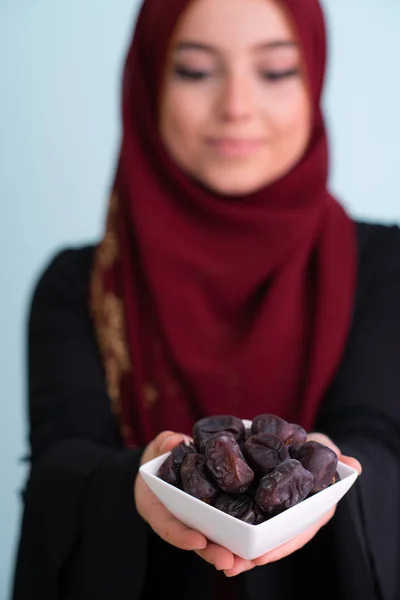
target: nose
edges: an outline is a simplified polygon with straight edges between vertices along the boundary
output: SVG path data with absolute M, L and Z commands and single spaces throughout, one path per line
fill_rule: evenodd
M 220 98 L 220 112 L 221 118 L 225 121 L 244 121 L 250 118 L 254 109 L 254 91 L 252 88 L 251 81 L 243 75 L 237 74 L 229 74 L 224 82 Z

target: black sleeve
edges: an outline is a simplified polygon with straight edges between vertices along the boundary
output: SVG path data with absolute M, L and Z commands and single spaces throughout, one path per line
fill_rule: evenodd
M 104 375 L 87 306 L 87 288 L 93 251 L 86 249 L 64 251 L 57 255 L 40 278 L 34 293 L 29 316 L 28 364 L 29 380 L 29 413 L 31 460 L 29 476 L 23 495 L 24 507 L 12 596 L 13 600 L 40 598 L 44 600 L 95 598 L 99 600 L 113 598 L 134 600 L 139 597 L 144 575 L 147 532 L 146 525 L 135 510 L 133 495 L 134 480 L 139 467 L 142 450 L 127 450 L 123 448 L 107 394 Z
M 400 354 L 400 232 L 397 227 L 372 229 L 361 258 L 363 265 L 353 327 L 344 360 L 315 427 L 328 434 L 338 445 L 344 454 L 356 457 L 362 463 L 363 473 L 353 488 L 339 503 L 336 520 L 337 552 L 347 579 L 346 584 L 348 590 L 353 576 L 354 593 L 352 597 L 397 600 L 400 596 Z M 367 585 L 369 595 L 360 595 L 360 585 Z M 357 561 L 365 567 L 362 571 L 350 568 Z M 350 536 L 358 541 L 356 546 L 348 543 Z

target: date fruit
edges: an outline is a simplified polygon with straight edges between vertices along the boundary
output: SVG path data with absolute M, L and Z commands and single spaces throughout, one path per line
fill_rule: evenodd
M 203 455 L 197 453 L 195 454 L 187 454 L 184 459 L 181 465 L 180 472 L 182 483 L 182 487 L 185 492 L 209 504 L 216 497 L 219 492 L 218 486 L 211 476 L 206 467 L 205 463 L 206 459 Z
M 291 458 L 298 459 L 298 455 L 301 448 L 303 444 L 299 444 L 295 443 L 288 446 L 289 453 Z
M 215 415 L 217 416 L 205 417 L 198 420 L 193 427 L 193 436 L 195 445 L 200 448 L 202 443 L 212 436 L 218 433 L 228 432 L 232 434 L 237 441 L 239 442 L 245 438 L 245 427 L 243 421 L 237 417 L 232 415 Z
M 239 445 L 232 434 L 228 433 L 219 433 L 209 438 L 204 442 L 203 447 L 204 454 L 206 461 L 206 466 L 222 491 L 230 493 L 242 493 L 247 491 L 254 479 L 254 473 L 246 461 L 243 455 Z
M 336 483 L 340 478 L 337 470 L 338 460 L 336 453 L 323 444 L 312 441 L 307 442 L 307 434 L 303 427 L 273 414 L 264 413 L 256 416 L 246 426 L 241 419 L 233 415 L 215 415 L 199 419 L 193 426 L 193 442 L 182 442 L 175 447 L 158 469 L 158 476 L 168 483 L 228 514 L 247 523 L 257 525 Z
M 326 488 L 331 484 L 335 482 L 335 478 L 338 462 L 338 458 L 335 452 L 325 445 L 315 441 L 309 441 L 301 446 L 296 453 L 297 460 L 300 461 L 304 468 L 312 473 L 314 480 L 314 484 L 312 490 L 313 494 Z
M 180 469 L 182 462 L 187 454 L 197 453 L 197 450 L 193 443 L 189 442 L 186 443 L 183 441 L 172 449 L 170 454 L 162 464 L 158 471 L 158 476 L 165 481 L 177 487 L 182 488 Z
M 300 426 L 296 424 L 290 423 L 276 415 L 270 414 L 262 414 L 255 417 L 252 422 L 252 434 L 263 433 L 269 433 L 278 436 L 285 444 L 289 445 L 297 443 L 304 443 L 307 438 L 307 432 Z
M 307 433 L 305 429 L 299 425 L 291 423 L 292 431 L 291 437 L 290 435 L 285 442 L 287 445 L 298 444 L 302 444 L 306 442 L 307 438 Z
M 214 507 L 226 513 L 247 523 L 255 525 L 259 524 L 265 521 L 267 517 L 260 508 L 248 494 L 235 494 L 221 493 L 216 499 L 213 504 Z
M 303 500 L 308 496 L 312 489 L 314 481 L 312 474 L 304 468 L 300 462 L 294 459 L 288 459 L 282 463 L 273 471 L 262 478 L 259 485 L 255 496 L 255 500 L 262 510 L 269 515 L 275 515 L 295 505 Z
M 279 437 L 273 434 L 263 433 L 259 433 L 251 436 L 247 439 L 243 447 L 243 453 L 248 463 L 255 473 L 259 475 L 264 475 L 272 471 L 282 462 L 290 458 L 288 447 L 282 441 Z

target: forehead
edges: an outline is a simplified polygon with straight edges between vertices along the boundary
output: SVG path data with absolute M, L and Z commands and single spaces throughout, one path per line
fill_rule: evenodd
M 234 42 L 235 47 L 261 44 L 273 40 L 296 40 L 295 28 L 289 14 L 277 0 L 193 0 L 182 14 L 177 24 L 173 37 L 179 42 L 183 39 L 194 40 L 231 47 Z

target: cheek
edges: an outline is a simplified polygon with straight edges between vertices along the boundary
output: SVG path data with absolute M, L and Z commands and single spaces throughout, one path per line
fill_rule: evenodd
M 292 95 L 289 95 L 275 106 L 271 112 L 271 129 L 274 139 L 278 143 L 293 143 L 297 146 L 300 144 L 306 144 L 311 131 L 311 117 L 310 104 L 308 98 L 304 92 L 298 92 Z
M 198 99 L 191 94 L 179 89 L 171 89 L 164 99 L 164 107 L 161 125 L 162 134 L 167 145 L 171 149 L 176 153 L 183 154 L 184 151 L 188 151 L 196 147 L 196 143 L 204 128 L 206 118 L 202 104 L 198 102 Z

